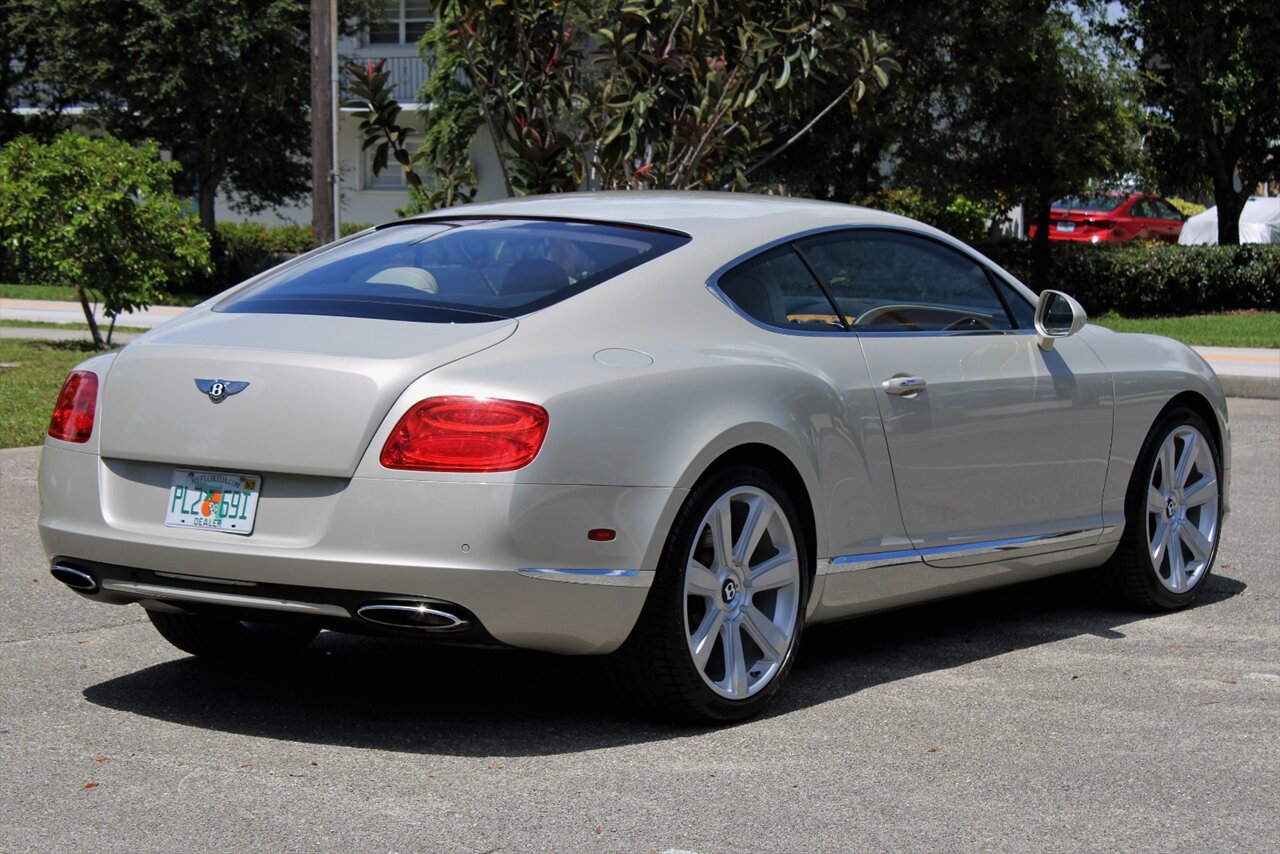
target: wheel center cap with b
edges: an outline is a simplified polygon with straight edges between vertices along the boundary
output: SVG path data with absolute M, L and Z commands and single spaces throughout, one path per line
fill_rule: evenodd
M 727 578 L 723 584 L 721 590 L 722 601 L 724 605 L 731 605 L 740 589 L 736 578 Z
M 1171 518 L 1174 514 L 1177 506 L 1175 500 L 1171 497 L 1167 500 L 1166 509 L 1166 516 Z

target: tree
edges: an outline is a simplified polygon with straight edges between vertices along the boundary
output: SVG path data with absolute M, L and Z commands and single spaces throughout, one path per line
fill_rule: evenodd
M 173 191 L 172 176 L 178 165 L 160 160 L 154 143 L 137 148 L 111 137 L 92 138 L 67 132 L 45 145 L 28 136 L 19 137 L 0 149 L 0 245 L 34 281 L 75 286 L 97 348 L 106 346 L 90 305 L 91 292 L 101 297 L 105 315 L 112 317 L 152 303 L 168 284 L 209 268 L 209 241 Z
M 748 0 L 617 0 L 608 4 L 589 0 L 482 2 L 478 0 L 436 0 L 437 24 L 423 41 L 435 61 L 424 98 L 432 103 L 424 150 L 416 162 L 395 154 L 406 169 L 424 163 L 438 173 L 457 173 L 481 127 L 496 143 L 504 178 L 512 195 L 569 190 L 585 184 L 598 188 L 747 188 L 757 170 L 841 107 L 851 108 L 871 89 L 884 88 L 897 67 L 885 41 L 856 27 L 851 13 L 862 7 L 860 0 L 752 2 Z M 367 144 L 396 148 L 386 109 L 369 102 Z M 806 95 L 806 85 L 823 80 L 834 81 L 833 95 L 819 104 Z M 786 136 L 777 135 L 778 115 L 795 123 Z
M 94 108 L 88 117 L 107 132 L 131 142 L 153 140 L 184 164 L 191 189 L 197 198 L 201 225 L 213 233 L 216 194 L 223 189 L 237 209 L 252 212 L 302 197 L 310 188 L 308 121 L 309 87 L 309 13 L 307 0 L 98 0 L 57 0 L 43 5 L 42 13 L 57 25 L 56 38 L 39 74 L 44 83 L 55 84 Z M 369 16 L 370 0 L 354 0 L 343 5 L 350 27 Z
M 1117 182 L 1134 169 L 1139 154 L 1137 75 L 1122 46 L 1105 27 L 1105 8 L 1086 2 L 992 0 L 982 29 L 973 31 L 957 57 L 962 66 L 983 69 L 981 74 L 971 77 L 948 113 L 972 143 L 956 147 L 958 152 L 948 165 L 959 167 L 973 184 L 1023 199 L 1037 226 L 1033 258 L 1033 285 L 1048 286 L 1050 205 L 1060 195 L 1092 184 Z M 1005 34 L 1012 32 L 1022 34 L 1012 45 Z
M 1239 244 L 1238 220 L 1247 199 L 1259 182 L 1280 178 L 1280 50 L 1280 8 L 1273 3 L 1239 0 L 1205 3 L 1182 0 L 1127 0 L 1127 31 L 1134 44 L 1140 44 L 1145 81 L 1144 100 L 1150 112 L 1150 142 L 1155 163 L 1168 183 L 1186 189 L 1210 183 L 1218 210 L 1219 244 Z
M 858 123 L 833 125 L 822 136 L 806 139 L 776 165 L 776 175 L 788 177 L 807 194 L 844 201 L 872 198 L 886 185 L 896 191 L 919 191 L 930 206 L 945 209 L 964 196 L 1001 215 L 1022 200 L 1029 214 L 1043 221 L 1052 199 L 1066 191 L 1120 181 L 1137 167 L 1140 140 L 1137 65 L 1127 48 L 1106 25 L 1106 7 L 1089 0 L 954 0 L 944 6 L 868 0 L 866 23 L 893 43 L 903 68 L 889 90 L 873 93 L 859 107 Z M 1036 246 L 1041 282 L 1049 260 L 1047 242 Z
M 40 0 L 5 0 L 4 26 L 0 28 L 0 145 L 24 134 L 30 134 L 48 142 L 68 124 L 64 112 L 74 101 L 56 81 L 45 79 L 42 72 L 56 48 L 55 24 Z

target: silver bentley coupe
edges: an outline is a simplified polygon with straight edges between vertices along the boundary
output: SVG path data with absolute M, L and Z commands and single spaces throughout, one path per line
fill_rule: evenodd
M 70 374 L 55 406 L 40 468 L 40 531 L 55 577 L 85 597 L 110 604 L 140 603 L 162 636 L 185 652 L 236 663 L 296 653 L 321 630 L 409 634 L 455 643 L 608 656 L 620 690 L 664 716 L 694 721 L 731 722 L 757 713 L 785 681 L 805 626 L 1070 571 L 1089 570 L 1124 605 L 1156 611 L 1191 604 L 1210 573 L 1228 503 L 1230 448 L 1225 398 L 1215 373 L 1195 352 L 1172 340 L 1090 327 L 1080 304 L 1061 292 L 1034 293 L 965 244 L 911 219 L 837 204 L 732 194 L 635 192 L 537 197 L 444 210 L 381 226 L 299 257 L 223 293 L 117 351 L 88 359 Z

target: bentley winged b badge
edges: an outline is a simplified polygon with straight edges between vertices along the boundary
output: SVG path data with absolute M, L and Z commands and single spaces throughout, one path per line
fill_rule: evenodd
M 197 378 L 194 380 L 197 388 L 208 396 L 213 403 L 220 403 L 228 397 L 239 393 L 248 387 L 249 383 L 242 381 L 233 381 L 221 379 L 203 379 Z

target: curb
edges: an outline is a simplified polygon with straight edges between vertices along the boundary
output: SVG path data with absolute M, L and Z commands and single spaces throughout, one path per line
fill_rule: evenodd
M 1280 378 L 1232 375 L 1220 375 L 1219 379 L 1226 397 L 1280 400 Z

